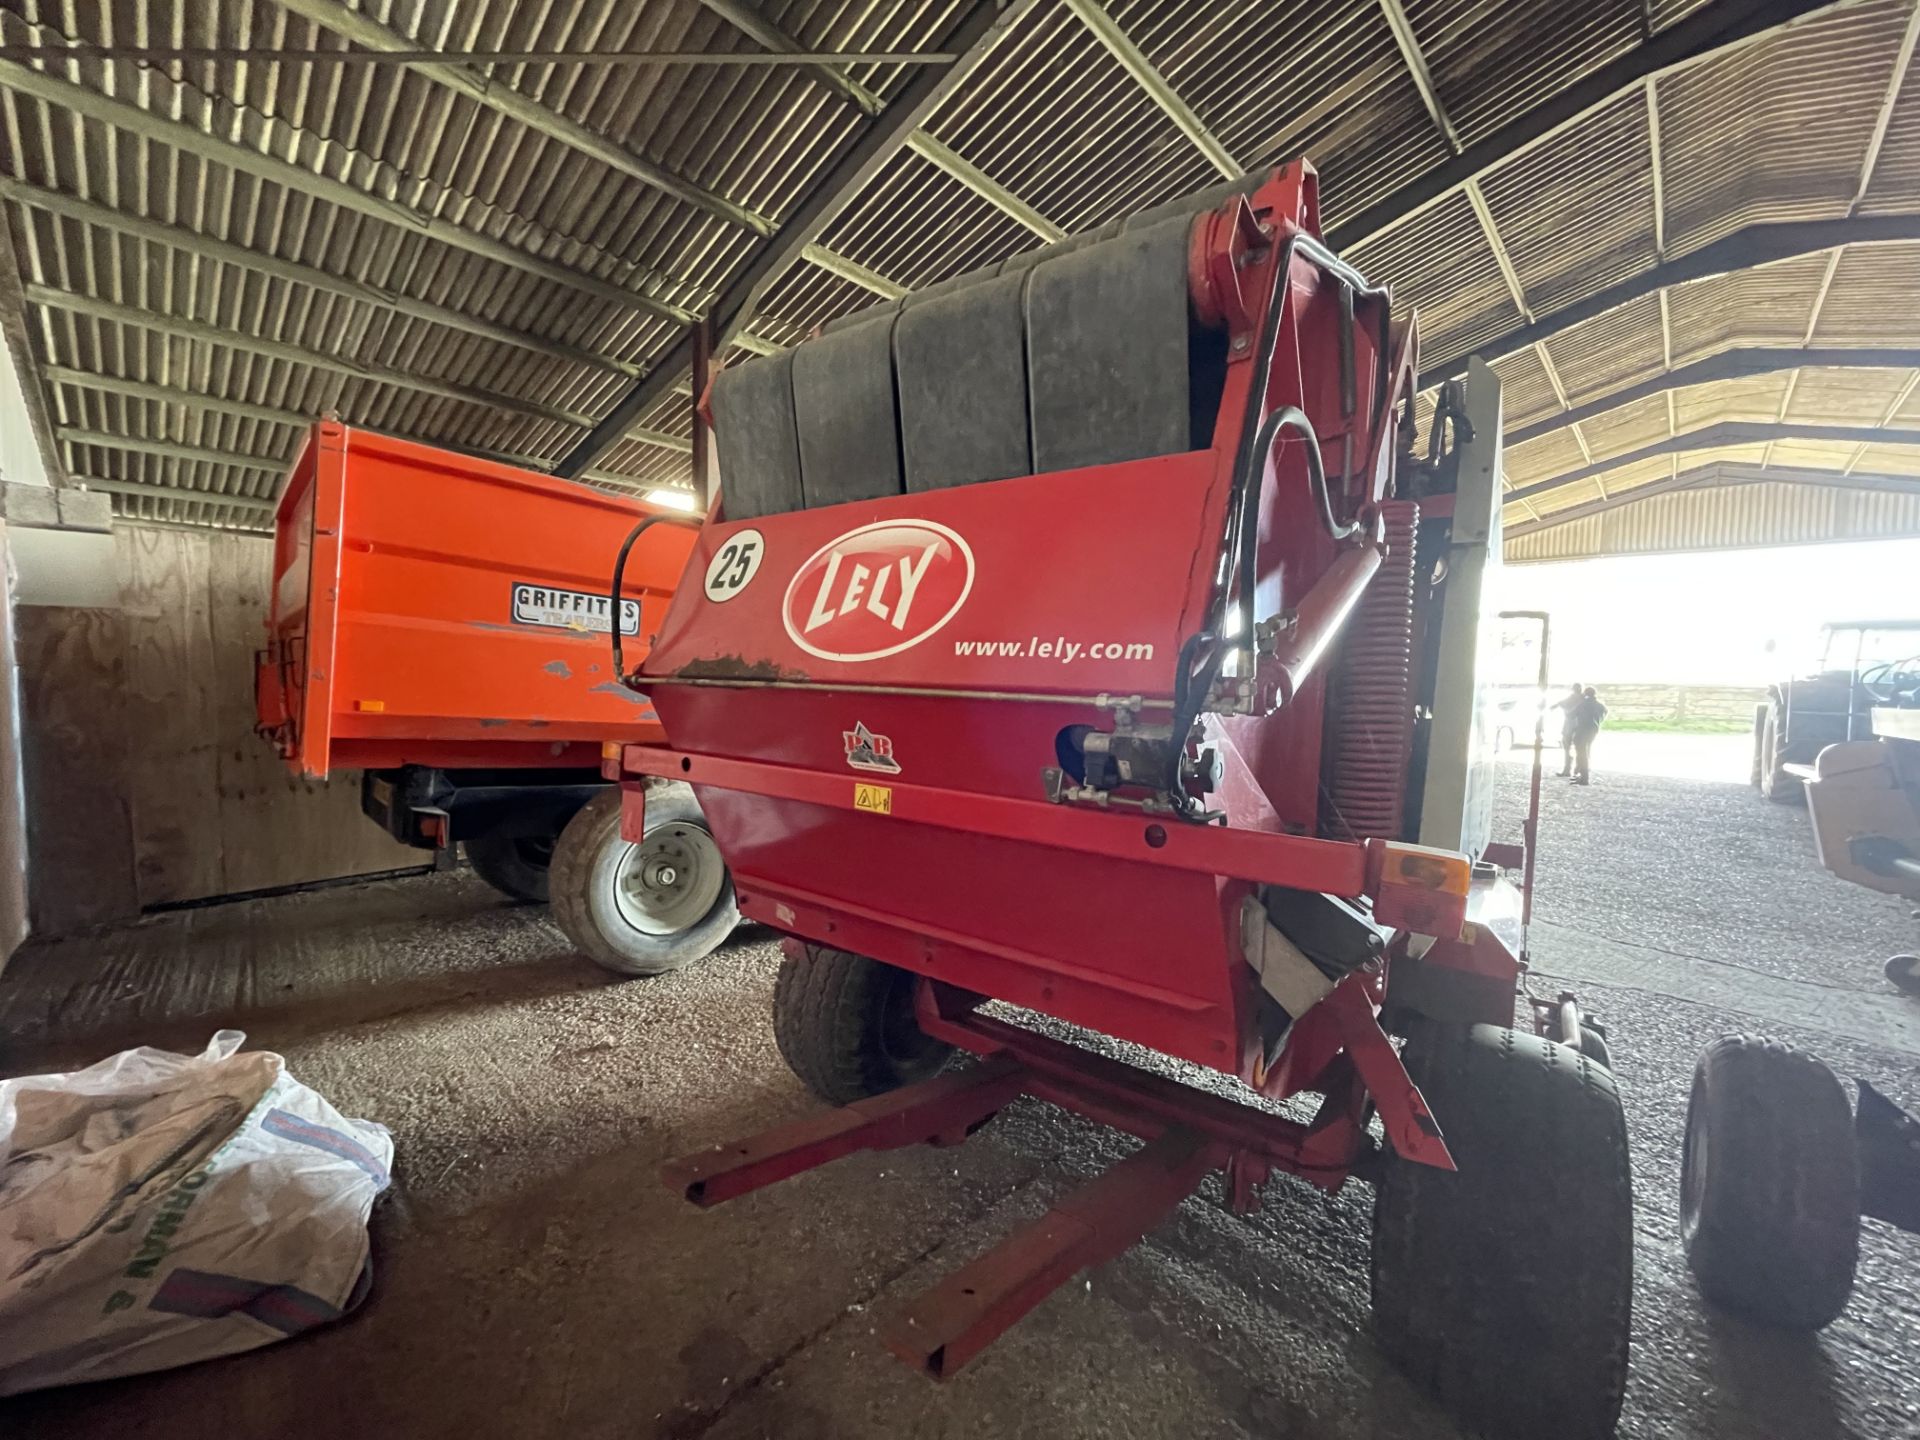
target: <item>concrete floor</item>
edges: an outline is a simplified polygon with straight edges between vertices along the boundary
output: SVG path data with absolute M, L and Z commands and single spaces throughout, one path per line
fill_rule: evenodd
M 1226 1215 L 1209 1190 L 1133 1251 L 1059 1292 L 952 1383 L 937 1386 L 910 1373 L 879 1347 L 875 1322 L 1123 1150 L 1110 1136 L 1035 1103 L 1019 1106 L 962 1149 L 861 1156 L 709 1212 L 683 1204 L 655 1182 L 661 1160 L 815 1107 L 774 1053 L 768 1015 L 776 948 L 750 933 L 689 973 L 617 984 L 572 955 L 539 908 L 509 906 L 468 876 L 393 881 L 173 915 L 26 953 L 0 983 L 0 1072 L 70 1068 L 133 1042 L 197 1049 L 216 1026 L 236 1023 L 347 1112 L 386 1122 L 398 1142 L 397 1186 L 375 1215 L 376 1292 L 361 1312 L 332 1330 L 219 1363 L 0 1402 L 0 1433 L 78 1437 L 332 1436 L 833 1437 L 929 1436 L 1441 1437 L 1455 1429 L 1379 1360 L 1367 1333 L 1367 1188 L 1329 1199 L 1283 1179 L 1250 1223 Z M 1869 1223 L 1859 1294 L 1844 1318 L 1815 1341 L 1769 1335 L 1702 1309 L 1678 1253 L 1674 1180 L 1688 1081 L 1699 1050 L 1727 1030 L 1769 1030 L 1919 1105 L 1920 1007 L 1885 986 L 1879 960 L 1918 938 L 1905 908 L 1817 872 L 1802 812 L 1762 805 L 1741 784 L 1605 773 L 1586 791 L 1549 782 L 1536 962 L 1547 975 L 1575 980 L 1610 1029 L 1633 1132 L 1639 1212 L 1634 1374 L 1620 1433 L 1635 1437 L 1911 1437 L 1920 1434 L 1920 1241 Z

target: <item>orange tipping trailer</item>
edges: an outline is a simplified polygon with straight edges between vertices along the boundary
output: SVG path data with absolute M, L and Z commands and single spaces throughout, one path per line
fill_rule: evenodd
M 651 707 L 610 674 L 608 577 L 620 544 L 638 520 L 663 508 L 508 466 L 325 421 L 315 425 L 278 501 L 268 644 L 258 660 L 257 709 L 261 729 L 297 773 L 321 779 L 338 768 L 598 767 L 603 742 L 656 743 L 663 734 Z M 644 653 L 695 541 L 692 529 L 664 525 L 651 528 L 628 562 L 621 624 L 630 653 Z
M 515 899 L 548 900 L 575 945 L 610 969 L 650 974 L 698 959 L 727 936 L 737 919 L 731 881 L 688 787 L 667 787 L 659 814 L 638 842 L 619 835 L 619 792 L 601 776 L 603 746 L 647 744 L 664 738 L 651 704 L 620 684 L 612 666 L 610 577 L 622 545 L 648 517 L 661 517 L 638 536 L 626 564 L 619 618 L 626 657 L 645 656 L 693 547 L 697 522 L 662 506 L 326 420 L 314 425 L 278 501 L 267 642 L 256 664 L 257 726 L 297 774 L 320 779 L 342 769 L 362 770 L 362 809 L 403 843 L 446 852 L 461 844 L 480 875 Z

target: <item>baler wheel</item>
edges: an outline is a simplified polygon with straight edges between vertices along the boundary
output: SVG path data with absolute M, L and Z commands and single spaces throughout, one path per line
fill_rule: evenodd
M 1403 1059 L 1431 1107 L 1459 1168 L 1454 1174 L 1389 1156 L 1378 1182 L 1373 1230 L 1372 1299 L 1376 1335 L 1386 1355 L 1473 1429 L 1486 1435 L 1597 1440 L 1613 1434 L 1627 1377 L 1633 1254 L 1631 1175 L 1624 1116 L 1612 1074 L 1577 1051 L 1543 1038 L 1497 1027 L 1428 1025 L 1411 1037 Z
M 948 1064 L 953 1047 L 924 1035 L 914 1016 L 914 998 L 919 979 L 912 973 L 845 951 L 808 944 L 799 958 L 784 959 L 777 977 L 774 1001 L 774 1026 L 777 1045 L 792 1070 L 819 1098 L 843 1106 L 935 1076 Z
M 550 895 L 550 868 L 555 842 L 552 836 L 512 836 L 497 833 L 472 837 L 465 842 L 466 857 L 476 874 L 507 897 L 524 902 L 547 903 Z
M 578 811 L 555 844 L 550 887 L 553 918 L 580 952 L 609 970 L 627 976 L 652 976 L 674 971 L 705 957 L 726 940 L 740 921 L 732 880 L 689 785 L 672 783 L 650 788 L 646 796 L 644 840 L 636 846 L 620 834 L 621 792 L 611 787 Z
M 1852 1108 L 1843 1084 L 1827 1066 L 1780 1043 L 1747 1036 L 1727 1036 L 1710 1046 L 1695 1070 L 1683 1150 L 1681 1193 L 1681 1238 L 1701 1292 L 1712 1302 L 1761 1322 L 1790 1329 L 1815 1331 L 1838 1317 L 1851 1294 L 1858 1257 L 1861 1187 Z

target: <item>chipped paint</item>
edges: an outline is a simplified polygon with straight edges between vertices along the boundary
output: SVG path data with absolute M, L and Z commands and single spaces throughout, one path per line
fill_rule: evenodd
M 489 631 L 518 634 L 527 634 L 527 627 L 503 623 L 474 620 L 465 622 L 471 628 Z
M 546 664 L 543 668 L 545 672 L 564 680 L 572 678 L 572 671 L 566 662 L 562 659 L 556 659 Z
M 480 718 L 478 722 L 481 728 L 485 729 L 502 728 L 511 724 L 511 720 L 500 718 Z
M 613 694 L 631 703 L 639 705 L 647 705 L 651 703 L 648 697 L 632 690 L 616 681 L 610 680 L 591 687 L 590 694 Z

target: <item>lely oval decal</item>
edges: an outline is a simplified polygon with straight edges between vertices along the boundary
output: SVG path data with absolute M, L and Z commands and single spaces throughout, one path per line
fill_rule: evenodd
M 862 662 L 897 654 L 922 642 L 949 622 L 968 598 L 974 578 L 974 560 L 966 541 L 949 527 L 924 520 L 875 522 L 845 533 L 818 549 L 793 575 L 782 605 L 784 625 L 793 642 L 812 656 L 840 662 Z

